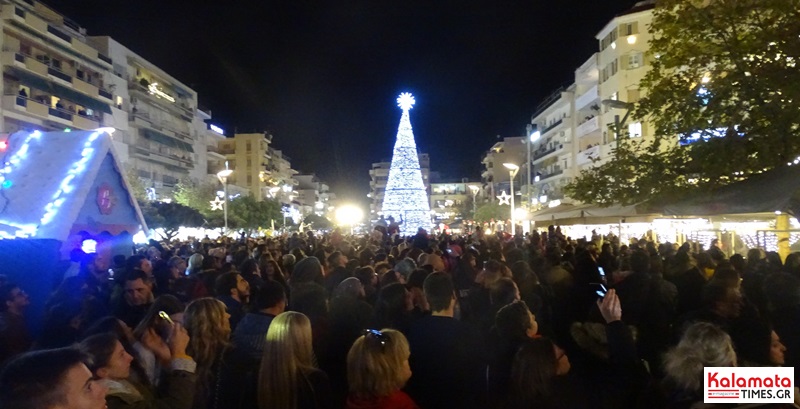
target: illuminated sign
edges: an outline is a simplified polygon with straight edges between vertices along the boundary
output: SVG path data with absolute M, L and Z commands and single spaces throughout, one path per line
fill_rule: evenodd
M 175 102 L 175 98 L 169 95 L 163 91 L 158 87 L 158 83 L 153 83 L 148 85 L 148 90 L 151 95 L 155 95 L 157 97 L 162 98 L 174 103 Z
M 213 124 L 209 124 L 209 126 L 212 131 L 221 135 L 224 135 L 224 130 L 218 126 L 217 126 Z

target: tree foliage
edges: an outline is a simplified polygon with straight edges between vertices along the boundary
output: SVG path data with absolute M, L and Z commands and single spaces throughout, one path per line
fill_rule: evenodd
M 501 205 L 497 203 L 486 203 L 476 209 L 474 218 L 478 223 L 487 222 L 491 220 L 506 220 L 510 218 L 510 205 Z
M 634 117 L 647 120 L 654 125 L 654 139 L 627 144 L 617 150 L 617 159 L 584 172 L 566 189 L 572 197 L 582 201 L 609 205 L 613 203 L 634 203 L 654 198 L 685 194 L 696 189 L 708 189 L 744 179 L 753 174 L 784 165 L 800 156 L 800 71 L 795 67 L 800 57 L 800 0 L 659 0 L 650 29 L 653 35 L 647 59 L 649 70 L 640 84 L 645 96 L 637 104 Z
M 134 169 L 130 167 L 126 172 L 126 179 L 131 189 L 130 193 L 139 203 L 140 207 L 144 205 L 148 200 L 145 186 L 144 185 Z
M 252 195 L 238 197 L 230 201 L 229 204 L 228 222 L 230 227 L 251 231 L 271 227 L 273 221 L 281 220 L 282 217 L 280 204 L 274 200 L 263 200 L 259 202 Z
M 333 227 L 333 225 L 330 220 L 322 216 L 312 213 L 305 217 L 303 224 L 310 225 L 312 229 L 329 229 Z
M 147 223 L 149 228 L 163 228 L 163 233 L 162 235 L 165 240 L 172 240 L 177 234 L 180 227 L 198 227 L 202 226 L 204 222 L 204 218 L 197 210 L 181 204 L 173 202 L 168 203 L 164 202 L 152 202 L 146 204 L 143 208 L 143 214 Z

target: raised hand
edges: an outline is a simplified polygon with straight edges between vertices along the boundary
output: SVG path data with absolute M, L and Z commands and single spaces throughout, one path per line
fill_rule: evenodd
M 602 300 L 598 300 L 597 304 L 602 315 L 606 322 L 610 323 L 621 320 L 622 311 L 619 299 L 614 289 L 610 289 Z

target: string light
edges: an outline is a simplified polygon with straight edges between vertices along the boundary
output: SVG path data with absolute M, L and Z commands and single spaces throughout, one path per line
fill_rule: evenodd
M 66 197 L 62 197 L 71 192 L 75 187 L 72 183 L 78 175 L 84 172 L 88 163 L 92 158 L 95 150 L 92 146 L 94 141 L 100 136 L 103 131 L 98 130 L 91 133 L 87 139 L 81 152 L 81 159 L 73 163 L 62 181 L 59 185 L 59 189 L 52 195 L 52 201 L 45 206 L 45 212 L 40 221 L 41 225 L 48 224 L 53 220 L 61 206 L 66 202 Z
M 414 234 L 419 228 L 430 229 L 431 225 L 429 202 L 423 180 L 412 127 L 410 120 L 409 111 L 415 103 L 414 97 L 409 93 L 402 93 L 397 99 L 398 106 L 403 110 L 399 125 L 382 208 L 382 212 L 387 218 L 391 215 L 398 223 L 402 218 L 403 222 L 400 226 L 401 234 Z

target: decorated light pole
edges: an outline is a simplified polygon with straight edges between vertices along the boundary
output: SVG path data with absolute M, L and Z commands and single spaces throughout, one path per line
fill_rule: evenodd
M 515 219 L 514 210 L 515 212 L 514 191 L 513 182 L 516 175 L 519 170 L 519 166 L 515 164 L 511 163 L 505 163 L 502 165 L 509 170 L 510 180 L 510 196 L 511 194 L 510 203 L 511 227 L 511 234 L 515 236 Z
M 223 189 L 224 197 L 223 201 L 224 223 L 224 228 L 226 235 L 228 230 L 228 202 L 229 200 L 227 186 L 227 178 L 231 175 L 233 171 L 228 168 L 228 163 L 226 160 L 226 169 L 222 170 L 216 174 L 219 180 L 223 185 Z

